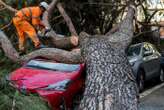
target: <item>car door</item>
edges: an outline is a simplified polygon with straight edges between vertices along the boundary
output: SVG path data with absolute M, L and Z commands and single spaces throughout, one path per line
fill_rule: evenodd
M 142 65 L 145 71 L 146 79 L 150 79 L 152 75 L 155 70 L 155 68 L 153 64 L 153 58 L 154 60 L 152 49 L 151 50 L 149 46 L 146 42 L 143 47 L 143 55 L 142 53 L 143 57 L 143 61 Z

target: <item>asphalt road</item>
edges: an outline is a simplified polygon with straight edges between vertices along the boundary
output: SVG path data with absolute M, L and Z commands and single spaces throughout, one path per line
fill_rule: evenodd
M 157 86 L 150 89 L 146 91 L 141 94 L 140 95 L 141 98 L 140 99 L 139 110 L 164 110 L 164 82 L 163 84 L 157 85 Z

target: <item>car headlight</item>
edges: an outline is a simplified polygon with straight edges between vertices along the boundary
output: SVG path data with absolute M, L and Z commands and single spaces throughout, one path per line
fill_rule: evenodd
M 66 79 L 66 80 L 61 81 L 54 84 L 51 84 L 44 88 L 41 89 L 45 90 L 54 90 L 65 91 L 69 86 L 71 82 L 71 80 L 70 79 Z

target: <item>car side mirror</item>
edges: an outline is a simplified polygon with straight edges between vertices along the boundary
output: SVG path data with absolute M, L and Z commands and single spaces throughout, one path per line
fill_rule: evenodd
M 153 52 L 151 51 L 145 51 L 144 56 L 148 56 L 153 54 Z

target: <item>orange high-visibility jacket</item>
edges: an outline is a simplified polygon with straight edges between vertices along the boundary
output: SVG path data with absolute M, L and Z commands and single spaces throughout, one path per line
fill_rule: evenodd
M 43 26 L 43 25 L 40 18 L 42 13 L 40 7 L 27 7 L 29 8 L 24 8 L 20 10 L 16 13 L 15 17 L 17 17 L 21 20 L 25 20 L 32 24 L 34 26 L 39 25 Z

